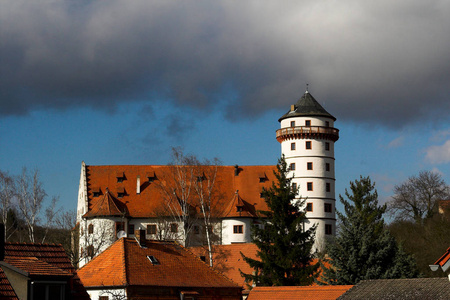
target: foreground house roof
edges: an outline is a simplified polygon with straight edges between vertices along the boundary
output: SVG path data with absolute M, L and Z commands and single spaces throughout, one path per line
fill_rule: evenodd
M 132 238 L 122 238 L 116 242 L 77 271 L 86 288 L 107 287 L 143 286 L 166 287 L 179 287 L 184 288 L 188 287 L 223 288 L 236 289 L 240 291 L 240 287 L 224 276 L 215 271 L 186 249 L 174 242 L 146 240 L 145 247 L 141 247 L 137 240 Z
M 415 278 L 413 279 L 397 279 L 363 280 L 357 284 L 340 297 L 338 299 L 390 299 L 394 299 L 398 300 L 407 299 L 417 300 L 430 299 L 436 300 L 441 299 L 450 299 L 450 283 L 448 278 Z
M 446 251 L 435 263 L 435 265 L 439 265 L 442 269 L 445 273 L 446 272 L 450 271 L 450 246 Z
M 76 273 L 75 269 L 72 265 L 64 249 L 61 245 L 51 244 L 14 243 L 5 242 L 5 256 L 2 264 L 13 268 L 22 274 L 28 277 L 39 278 L 43 280 L 46 278 L 61 278 L 71 281 L 71 288 L 74 299 L 89 299 L 89 298 Z M 13 300 L 18 299 L 16 293 L 12 287 L 3 270 L 4 267 L 0 267 L 0 299 L 9 299 Z
M 111 216 L 127 216 L 133 218 L 139 218 L 158 217 L 157 213 L 165 206 L 161 187 L 170 183 L 173 179 L 173 166 L 137 165 L 125 165 L 93 166 L 85 165 L 86 181 L 86 201 L 89 208 L 84 213 L 84 217 Z M 219 217 L 233 217 L 238 216 L 249 217 L 254 216 L 256 210 L 267 210 L 267 206 L 261 195 L 263 187 L 268 188 L 276 178 L 272 172 L 276 170 L 276 166 L 219 166 L 217 170 L 216 186 L 217 190 L 214 196 L 214 207 Z M 232 206 L 244 205 L 241 214 L 237 213 L 238 208 Z M 198 203 L 190 203 L 194 207 L 198 207 Z M 208 169 L 202 175 L 207 174 Z
M 334 285 L 332 286 L 302 286 L 260 287 L 254 287 L 250 292 L 247 300 L 264 300 L 268 299 L 275 300 L 298 299 L 323 300 L 333 300 L 339 297 L 353 286 L 351 285 Z

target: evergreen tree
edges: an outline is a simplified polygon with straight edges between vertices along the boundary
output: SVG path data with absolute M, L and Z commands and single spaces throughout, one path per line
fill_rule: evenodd
M 288 172 L 286 163 L 283 156 L 277 164 L 277 172 L 274 172 L 278 182 L 273 182 L 271 187 L 262 191 L 269 210 L 267 211 L 259 211 L 262 227 L 252 226 L 252 235 L 253 241 L 259 249 L 257 255 L 261 260 L 250 259 L 241 254 L 246 262 L 256 271 L 252 274 L 240 274 L 248 280 L 259 286 L 282 286 L 309 285 L 313 283 L 318 274 L 319 263 L 312 264 L 313 257 L 312 250 L 315 234 L 315 226 L 307 230 L 303 228 L 306 217 L 305 213 L 301 208 L 304 204 L 304 200 L 294 199 L 299 190 L 291 188 L 291 179 L 287 177 Z
M 339 234 L 334 241 L 327 246 L 327 250 L 331 266 L 327 268 L 322 263 L 323 272 L 320 284 L 355 284 L 361 280 L 374 279 L 408 278 L 417 277 L 418 273 L 414 259 L 403 251 L 402 247 L 398 245 L 395 239 L 385 227 L 383 216 L 387 205 L 379 206 L 377 193 L 369 177 L 365 178 L 361 176 L 359 180 L 350 183 L 351 194 L 346 189 L 345 194 L 349 200 L 345 200 L 340 194 L 340 200 L 344 206 L 345 214 L 337 212 L 340 223 Z

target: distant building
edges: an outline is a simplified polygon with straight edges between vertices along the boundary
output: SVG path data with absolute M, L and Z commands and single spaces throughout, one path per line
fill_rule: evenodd
M 248 300 L 264 300 L 268 299 L 273 300 L 298 299 L 330 300 L 336 299 L 352 287 L 352 285 L 332 285 L 330 286 L 283 286 L 261 287 L 256 287 L 252 289 L 247 299 Z
M 122 296 L 129 300 L 138 299 L 164 299 L 168 300 L 183 299 L 194 299 L 241 300 L 241 287 L 212 269 L 189 251 L 175 242 L 157 241 L 150 241 L 145 239 L 145 233 L 143 229 L 141 233 L 135 234 L 136 238 L 122 238 L 116 241 L 103 252 L 81 268 L 78 273 L 83 283 L 92 299 L 114 299 L 113 296 Z
M 175 240 L 186 246 L 197 246 L 205 244 L 206 230 L 201 215 L 202 211 L 198 197 L 193 196 L 196 182 L 209 182 L 214 172 L 215 185 L 214 192 L 211 197 L 212 227 L 209 231 L 214 238 L 213 244 L 222 245 L 251 242 L 251 224 L 258 224 L 256 211 L 268 209 L 262 194 L 263 189 L 271 186 L 276 179 L 274 173 L 276 166 L 217 166 L 207 166 L 192 169 L 188 183 L 184 188 L 179 185 L 184 179 L 175 179 L 176 166 L 130 165 L 90 166 L 82 162 L 78 195 L 77 218 L 79 233 L 79 251 L 81 258 L 80 267 L 100 253 L 120 237 L 133 237 L 135 229 L 146 229 L 146 238 L 160 240 Z M 281 128 L 276 133 L 276 138 L 281 144 L 281 152 L 285 157 L 293 177 L 292 185 L 299 190 L 299 197 L 308 198 L 305 205 L 308 221 L 304 224 L 306 228 L 318 223 L 316 234 L 316 248 L 323 247 L 326 236 L 335 235 L 335 172 L 334 143 L 339 137 L 339 131 L 334 126 L 335 117 L 330 114 L 310 95 L 307 91 L 290 110 L 280 118 Z M 185 209 L 197 219 L 188 225 L 173 216 L 181 213 L 168 205 L 172 200 L 176 189 L 182 189 L 191 195 L 189 207 Z

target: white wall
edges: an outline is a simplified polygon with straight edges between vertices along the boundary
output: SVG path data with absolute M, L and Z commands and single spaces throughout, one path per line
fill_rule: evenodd
M 251 218 L 242 218 L 238 219 L 222 219 L 222 244 L 227 245 L 225 244 L 240 243 L 247 243 L 251 242 L 251 225 L 253 221 Z M 234 225 L 243 225 L 243 233 L 234 233 Z

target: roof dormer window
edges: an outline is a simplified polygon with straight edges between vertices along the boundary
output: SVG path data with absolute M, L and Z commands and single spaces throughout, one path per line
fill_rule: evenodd
M 267 179 L 267 177 L 265 173 L 263 171 L 261 174 L 260 172 L 258 176 L 259 178 L 259 182 L 262 183 L 266 181 Z
M 92 189 L 93 197 L 97 197 L 101 195 L 101 191 L 99 187 L 93 187 Z
M 153 256 L 152 255 L 148 255 L 147 257 L 152 264 L 154 265 L 158 265 L 160 264 L 158 260 Z
M 124 181 L 126 179 L 125 176 L 124 172 L 117 172 L 116 176 L 118 184 L 119 183 L 120 183 Z
M 121 187 L 119 189 L 118 187 L 117 194 L 118 198 L 121 198 L 125 196 L 126 194 L 125 188 Z
M 156 178 L 156 176 L 154 171 L 151 171 L 147 173 L 146 176 L 147 177 L 149 182 L 151 182 L 155 180 Z

